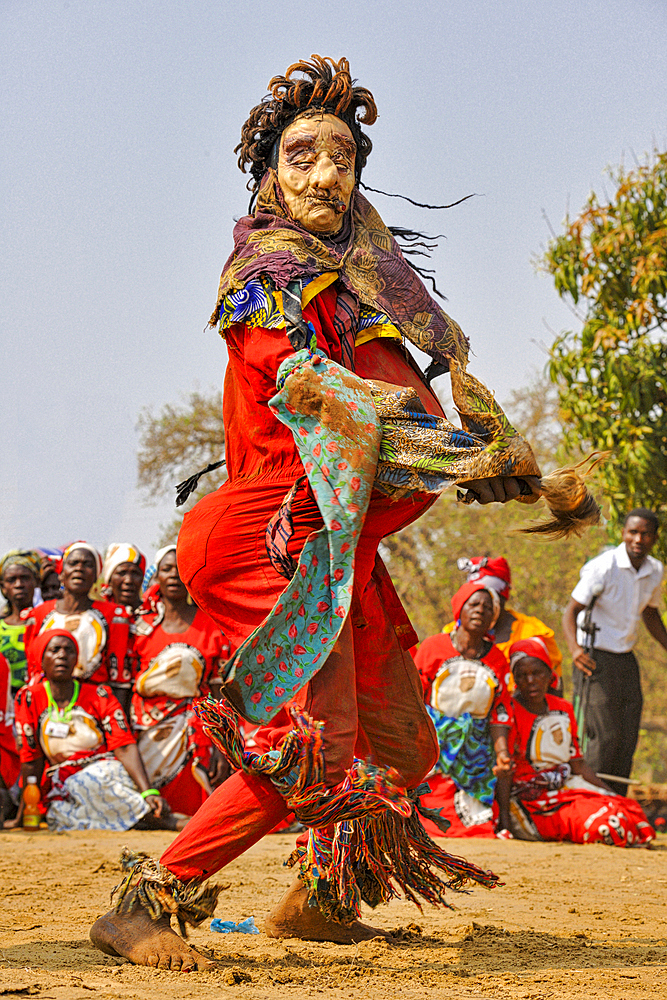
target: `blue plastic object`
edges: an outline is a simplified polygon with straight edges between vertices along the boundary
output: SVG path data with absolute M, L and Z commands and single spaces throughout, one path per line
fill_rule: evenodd
M 214 918 L 211 922 L 210 929 L 212 931 L 223 933 L 260 934 L 260 930 L 255 926 L 254 917 L 251 916 L 237 923 L 233 921 L 224 921 L 218 918 Z

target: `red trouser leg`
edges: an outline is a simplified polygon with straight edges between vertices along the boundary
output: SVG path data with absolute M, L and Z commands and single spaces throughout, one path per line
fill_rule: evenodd
M 358 637 L 349 618 L 327 663 L 295 699 L 296 704 L 325 724 L 326 784 L 337 785 L 352 762 L 358 731 L 357 699 L 361 691 L 361 710 L 368 735 L 362 741 L 377 764 L 392 764 L 407 782 L 419 781 L 430 768 L 431 749 L 422 700 L 391 625 L 383 608 L 373 612 L 363 640 Z M 178 559 L 182 577 L 200 607 L 207 612 L 236 643 L 240 642 L 264 619 L 287 583 L 271 566 L 263 544 L 266 523 L 279 506 L 287 489 L 286 483 L 227 486 L 201 501 L 186 518 L 179 538 Z M 289 812 L 282 798 L 266 778 L 236 774 L 213 793 L 162 857 L 162 863 L 181 879 L 208 877 L 242 853 L 274 827 Z M 375 495 L 358 546 L 355 562 L 355 585 L 363 595 L 369 583 L 380 538 L 410 523 L 433 501 L 393 503 Z M 308 534 L 323 523 L 313 498 L 299 495 L 294 507 L 295 536 L 290 547 L 297 556 Z M 292 723 L 284 712 L 254 735 L 260 750 L 277 747 Z M 401 721 L 397 732 L 392 721 L 394 712 Z M 381 704 L 382 721 L 374 719 Z
M 354 650 L 356 665 L 356 693 L 358 722 L 360 733 L 356 754 L 363 756 L 361 733 L 366 738 L 372 762 L 378 765 L 395 767 L 407 788 L 413 788 L 420 784 L 436 762 L 439 752 L 437 736 L 424 704 L 422 686 L 417 669 L 409 652 L 402 649 L 375 583 L 371 578 L 362 600 L 362 610 L 368 625 L 354 632 Z
M 232 861 L 273 829 L 289 812 L 284 800 L 267 778 L 236 772 L 208 798 L 184 829 L 166 850 L 160 860 L 177 878 L 186 881 L 194 878 L 204 880 Z

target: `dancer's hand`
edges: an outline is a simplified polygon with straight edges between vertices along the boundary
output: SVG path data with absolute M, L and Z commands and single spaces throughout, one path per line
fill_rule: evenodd
M 526 476 L 522 477 L 493 477 L 486 479 L 479 479 L 462 482 L 457 484 L 459 489 L 474 494 L 474 500 L 480 504 L 485 505 L 493 502 L 506 503 L 517 498 L 522 495 L 522 484 L 526 484 L 531 490 L 531 496 L 536 501 L 541 494 L 541 487 L 540 478 L 533 476 Z M 525 499 L 530 500 L 526 495 Z
M 216 746 L 212 751 L 210 763 L 207 772 L 212 788 L 215 789 L 225 781 L 231 775 L 231 768 L 227 760 Z

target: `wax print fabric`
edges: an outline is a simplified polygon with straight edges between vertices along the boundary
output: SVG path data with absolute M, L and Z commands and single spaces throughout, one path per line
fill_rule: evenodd
M 506 678 L 508 671 L 507 661 L 493 645 L 479 660 L 464 659 L 454 646 L 449 635 L 441 634 L 426 639 L 418 649 L 415 661 L 421 676 L 427 708 L 438 736 L 439 756 L 434 769 L 436 781 L 429 778 L 432 794 L 423 798 L 428 808 L 440 808 L 451 824 L 449 836 L 489 836 L 492 831 L 493 805 L 496 781 L 493 771 L 496 759 L 491 742 L 489 724 L 509 725 L 511 709 L 507 692 Z
M 567 701 L 552 695 L 546 695 L 547 713 L 536 715 L 530 712 L 514 697 L 513 702 L 513 725 L 511 736 L 515 766 L 511 807 L 512 832 L 521 839 L 544 840 L 565 840 L 577 843 L 600 842 L 615 846 L 642 846 L 656 837 L 638 802 L 605 791 L 571 772 L 571 762 L 581 759 L 576 722 L 572 705 Z
M 380 438 L 380 428 L 367 384 L 330 360 L 304 349 L 286 360 L 278 373 L 278 392 L 269 403 L 272 413 L 292 429 L 311 488 L 326 526 L 309 537 L 301 553 L 294 576 L 263 625 L 252 633 L 236 652 L 225 677 L 225 693 L 245 718 L 257 722 L 270 720 L 316 672 L 326 660 L 349 613 L 353 589 L 354 553 L 370 498 Z
M 192 709 L 193 699 L 210 693 L 210 681 L 220 679 L 221 664 L 229 658 L 231 649 L 228 641 L 209 617 L 197 608 L 193 621 L 184 632 L 166 633 L 160 623 L 161 613 L 139 617 L 134 644 L 137 666 L 131 705 L 131 723 L 151 786 L 159 789 L 174 811 L 192 815 L 210 791 L 207 773 L 212 747 Z
M 60 783 L 47 798 L 48 808 L 46 818 L 49 830 L 53 832 L 63 832 L 77 830 L 101 830 L 121 832 L 131 829 L 136 823 L 150 812 L 150 808 L 120 761 L 111 756 L 95 760 Z
M 4 619 L 0 619 L 0 655 L 4 656 L 9 664 L 11 675 L 11 687 L 15 694 L 26 681 L 27 667 L 27 660 L 25 650 L 25 623 L 14 625 L 7 623 Z
M 496 642 L 494 646 L 508 658 L 510 648 L 515 642 L 525 639 L 536 637 L 540 638 L 546 645 L 552 665 L 554 677 L 552 683 L 552 688 L 558 686 L 562 680 L 562 654 L 554 638 L 554 631 L 537 618 L 518 611 L 506 605 L 505 609 L 513 618 L 509 639 L 503 642 Z M 447 624 L 443 631 L 449 633 L 453 632 L 456 623 L 452 621 Z M 515 686 L 511 674 L 508 681 L 508 689 L 511 694 Z
M 58 601 L 54 599 L 20 613 L 25 625 L 25 643 L 29 681 L 42 675 L 41 662 L 37 662 L 31 650 L 33 640 L 44 631 L 61 628 L 73 634 L 79 646 L 79 658 L 74 674 L 76 678 L 94 683 L 110 683 L 115 686 L 129 688 L 132 683 L 132 668 L 128 653 L 130 629 L 130 617 L 125 608 L 108 601 L 93 601 L 90 609 L 66 614 L 57 610 Z

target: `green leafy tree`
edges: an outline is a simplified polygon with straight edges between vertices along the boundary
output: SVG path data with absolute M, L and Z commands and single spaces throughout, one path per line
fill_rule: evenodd
M 609 529 L 616 541 L 624 514 L 635 505 L 662 511 L 667 501 L 667 155 L 657 152 L 631 172 L 622 167 L 609 172 L 617 190 L 611 198 L 591 194 L 583 211 L 574 219 L 566 219 L 563 232 L 551 241 L 540 265 L 553 276 L 557 293 L 572 305 L 582 325 L 580 330 L 561 333 L 551 349 L 549 375 L 558 388 L 565 439 L 572 453 L 593 449 L 609 449 L 614 453 L 599 473 L 610 509 Z M 667 558 L 667 529 L 658 540 L 657 554 Z

